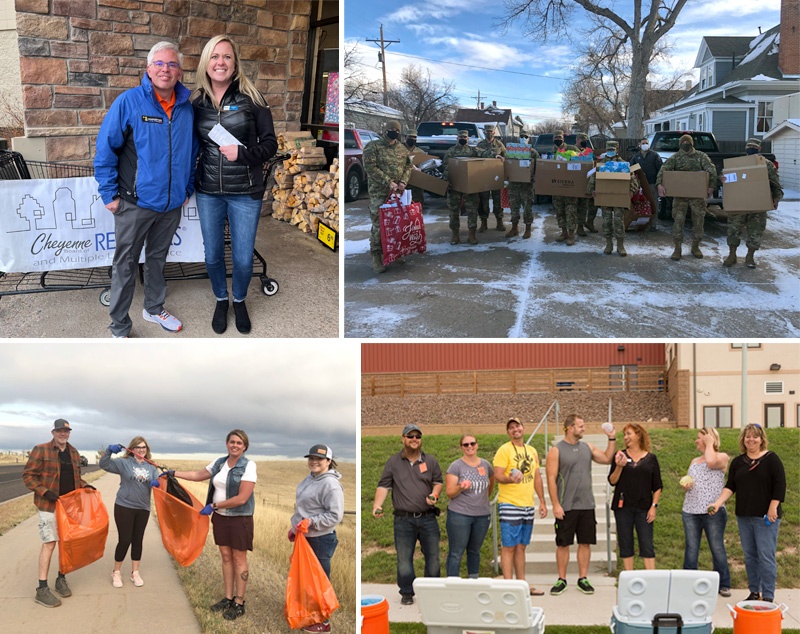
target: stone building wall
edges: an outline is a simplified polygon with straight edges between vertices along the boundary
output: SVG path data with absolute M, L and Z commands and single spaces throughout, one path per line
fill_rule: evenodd
M 154 44 L 162 40 L 177 42 L 184 56 L 182 83 L 193 90 L 199 54 L 210 37 L 225 33 L 239 44 L 243 70 L 265 96 L 272 110 L 276 131 L 299 130 L 311 5 L 309 0 L 16 0 L 17 24 L 26 139 L 14 144 L 28 149 L 44 160 L 86 162 L 94 157 L 96 135 L 103 118 L 113 100 L 122 92 L 139 84 L 145 71 L 147 53 Z

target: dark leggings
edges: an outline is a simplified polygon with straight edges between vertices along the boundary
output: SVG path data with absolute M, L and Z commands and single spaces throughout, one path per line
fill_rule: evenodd
M 131 549 L 131 560 L 140 562 L 142 554 L 142 543 L 145 530 L 150 514 L 150 510 L 131 509 L 115 503 L 114 512 L 115 523 L 117 527 L 119 540 L 115 552 L 115 562 L 123 562 L 130 546 Z

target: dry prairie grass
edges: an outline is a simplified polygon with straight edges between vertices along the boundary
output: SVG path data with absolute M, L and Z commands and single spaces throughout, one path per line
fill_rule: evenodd
M 286 537 L 293 508 L 296 485 L 308 474 L 305 461 L 271 461 L 258 463 L 259 480 L 255 490 L 256 499 L 254 549 L 248 556 L 250 574 L 246 596 L 247 615 L 236 621 L 235 632 L 244 634 L 291 633 L 283 615 L 286 579 L 292 547 Z M 212 633 L 231 630 L 233 625 L 207 609 L 218 600 L 224 595 L 219 552 L 210 531 L 204 553 L 190 566 L 178 571 L 203 632 Z M 332 560 L 332 582 L 341 606 L 331 617 L 332 630 L 348 634 L 355 634 L 356 594 L 355 581 L 356 567 L 356 516 L 348 513 L 337 531 L 339 544 Z M 345 492 L 345 510 L 356 510 L 355 464 L 344 464 L 339 467 Z M 181 481 L 200 501 L 205 499 L 207 482 L 197 483 Z M 179 470 L 198 470 L 208 463 L 171 461 L 168 467 Z

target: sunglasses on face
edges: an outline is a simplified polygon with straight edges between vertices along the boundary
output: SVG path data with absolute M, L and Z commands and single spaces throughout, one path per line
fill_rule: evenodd
M 477 444 L 477 442 L 468 442 L 466 443 L 462 443 L 461 447 L 469 447 L 476 446 Z
M 409 434 L 411 435 L 407 435 L 406 438 L 411 439 L 417 439 L 417 440 L 421 439 L 421 435 L 413 434 Z

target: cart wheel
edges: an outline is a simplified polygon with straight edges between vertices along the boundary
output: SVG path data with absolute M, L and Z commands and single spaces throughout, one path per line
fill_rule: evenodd
M 101 292 L 99 296 L 99 300 L 102 305 L 107 307 L 110 306 L 110 289 L 106 289 Z
M 276 294 L 279 289 L 279 285 L 277 281 L 268 277 L 262 284 L 262 290 L 264 294 L 268 296 L 272 296 Z

